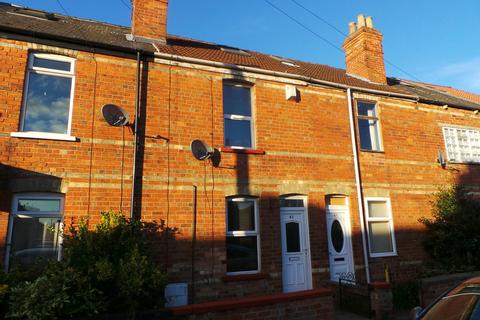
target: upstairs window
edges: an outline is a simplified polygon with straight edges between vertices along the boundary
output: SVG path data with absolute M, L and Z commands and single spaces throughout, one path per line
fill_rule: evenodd
M 382 149 L 380 135 L 380 128 L 377 108 L 376 104 L 371 102 L 357 101 L 357 109 L 358 127 L 360 138 L 360 144 L 361 150 L 374 151 L 381 151 Z
M 259 272 L 260 268 L 260 245 L 258 219 L 258 203 L 256 199 L 248 198 L 229 198 L 227 201 L 227 235 L 226 239 L 227 267 L 227 274 L 254 273 Z
M 74 71 L 74 59 L 67 57 L 48 54 L 34 53 L 30 55 L 26 79 L 22 116 L 20 127 L 20 131 L 25 132 L 31 132 L 46 133 L 56 135 L 70 135 L 71 125 L 71 115 L 73 95 Z
M 475 129 L 448 127 L 444 127 L 443 132 L 447 155 L 448 160 L 452 162 L 465 163 L 480 163 L 480 130 Z
M 223 100 L 224 122 L 224 146 L 227 147 L 245 149 L 250 149 L 254 148 L 253 141 L 252 111 L 251 100 L 251 87 L 246 85 L 224 83 L 223 88 Z
M 63 196 L 55 194 L 17 194 L 13 198 L 7 246 L 6 263 L 6 268 L 14 266 L 26 269 L 33 266 L 39 258 L 43 260 L 50 259 L 56 260 L 60 258 L 62 237 L 61 238 L 63 207 Z

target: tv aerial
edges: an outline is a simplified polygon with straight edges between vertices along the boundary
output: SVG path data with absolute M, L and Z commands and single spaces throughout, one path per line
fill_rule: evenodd
M 201 140 L 196 139 L 191 142 L 191 151 L 194 157 L 198 160 L 203 160 L 201 161 L 208 159 L 212 157 L 214 153 L 214 151 L 208 144 Z
M 105 104 L 101 109 L 104 120 L 111 126 L 120 127 L 129 125 L 129 116 L 127 112 L 128 111 L 126 111 L 120 107 L 113 104 Z

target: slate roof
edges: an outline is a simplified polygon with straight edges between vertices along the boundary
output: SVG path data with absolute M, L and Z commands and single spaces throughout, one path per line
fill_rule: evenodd
M 480 101 L 467 100 L 449 93 L 413 82 L 408 83 L 389 77 L 387 85 L 377 84 L 362 80 L 348 75 L 345 70 L 324 65 L 283 58 L 247 50 L 241 50 L 217 44 L 168 35 L 166 45 L 157 45 L 158 50 L 163 53 L 217 62 L 234 65 L 245 66 L 272 71 L 292 74 L 305 77 L 349 86 L 400 94 L 413 95 L 419 99 L 442 105 L 443 104 L 471 109 L 480 109 Z M 152 45 L 145 43 L 128 41 L 126 35 L 131 33 L 130 28 L 86 19 L 82 19 L 18 6 L 0 2 L 0 32 L 17 35 L 22 35 L 40 39 L 51 39 L 93 47 L 106 48 L 121 51 L 133 52 L 137 50 L 153 54 L 156 50 Z

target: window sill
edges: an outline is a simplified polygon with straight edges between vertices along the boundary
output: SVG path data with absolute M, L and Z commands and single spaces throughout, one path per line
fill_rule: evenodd
M 222 281 L 225 282 L 230 282 L 245 281 L 256 280 L 267 279 L 271 276 L 269 274 L 260 272 L 261 273 L 248 274 L 230 275 L 226 275 L 222 277 Z
M 72 141 L 77 141 L 77 137 L 64 134 L 49 133 L 41 132 L 11 132 L 9 136 L 19 138 L 36 139 L 51 140 Z
M 220 151 L 226 153 L 230 153 L 249 154 L 253 154 L 264 155 L 265 153 L 265 151 L 264 150 L 254 149 L 245 149 L 233 148 L 224 147 L 220 148 Z
M 361 152 L 369 153 L 380 154 L 385 154 L 385 151 L 381 150 L 372 150 L 364 149 L 360 149 Z
M 370 253 L 370 258 L 376 258 L 391 257 L 395 257 L 399 255 L 396 253 L 384 253 L 374 254 Z

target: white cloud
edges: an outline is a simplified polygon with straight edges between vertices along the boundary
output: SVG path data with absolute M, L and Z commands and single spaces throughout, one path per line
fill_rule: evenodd
M 467 61 L 449 64 L 441 67 L 434 72 L 432 76 L 436 79 L 442 82 L 455 87 L 476 93 L 480 93 L 480 57 L 477 57 Z

